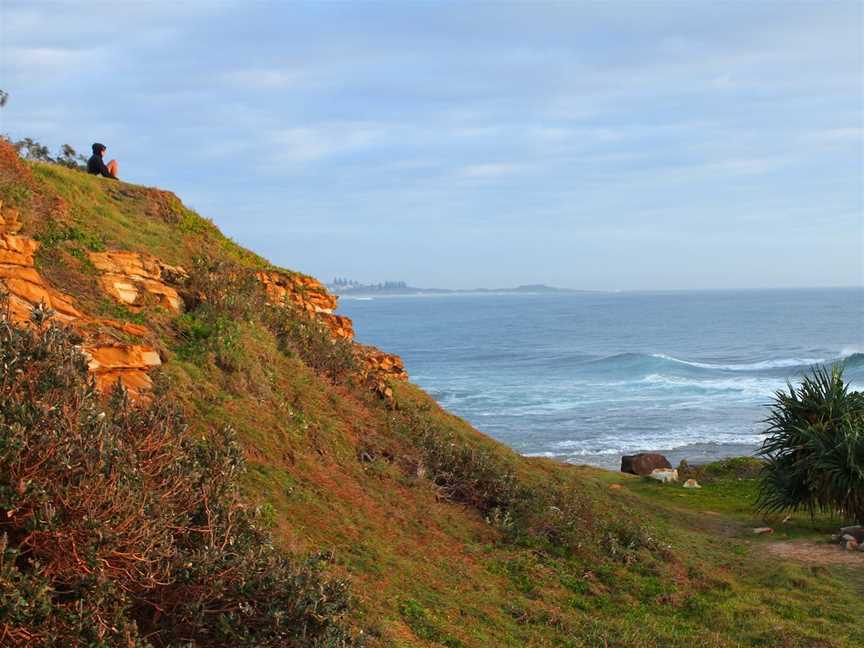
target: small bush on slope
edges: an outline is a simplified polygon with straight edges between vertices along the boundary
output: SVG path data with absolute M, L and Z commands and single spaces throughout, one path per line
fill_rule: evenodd
M 325 377 L 334 384 L 348 384 L 356 377 L 359 368 L 352 344 L 348 340 L 337 338 L 320 322 L 310 318 L 291 305 L 282 306 L 268 306 L 266 320 L 268 328 L 276 335 L 280 348 L 284 353 L 295 354 L 308 366 Z
M 189 310 L 176 320 L 175 327 L 179 340 L 178 352 L 183 359 L 202 361 L 211 358 L 219 368 L 228 371 L 238 371 L 246 361 L 242 337 L 242 324 L 260 322 L 275 335 L 282 352 L 297 356 L 308 366 L 335 384 L 349 383 L 357 374 L 358 367 L 352 344 L 347 340 L 334 338 L 326 326 L 289 304 L 279 306 L 267 304 L 263 288 L 252 270 L 233 263 L 211 259 L 200 258 L 195 260 L 184 286 L 184 296 Z
M 669 546 L 658 540 L 653 533 L 629 512 L 598 506 L 588 494 L 573 486 L 546 484 L 542 487 L 523 483 L 518 476 L 516 468 L 503 457 L 480 445 L 470 443 L 445 427 L 436 424 L 427 411 L 407 409 L 399 414 L 403 432 L 409 436 L 420 450 L 419 474 L 425 475 L 437 488 L 440 498 L 469 505 L 483 514 L 487 522 L 501 531 L 508 542 L 533 548 L 557 555 L 581 554 L 585 556 L 610 558 L 617 562 L 632 564 L 650 555 L 667 561 L 672 558 Z
M 240 451 L 227 431 L 207 441 L 188 439 L 181 416 L 158 395 L 149 407 L 133 407 L 119 389 L 106 405 L 87 380 L 85 363 L 70 332 L 45 322 L 45 312 L 37 311 L 33 327 L 24 329 L 0 317 L 0 599 L 0 646 L 157 646 L 180 645 L 223 646 L 349 646 L 355 643 L 344 622 L 348 607 L 347 583 L 323 576 L 320 556 L 298 563 L 273 549 L 260 516 L 242 507 L 234 484 L 243 466 Z
M 404 414 L 406 427 L 421 452 L 422 461 L 419 471 L 435 484 L 442 499 L 468 504 L 484 514 L 492 514 L 496 519 L 514 506 L 522 495 L 513 469 L 500 458 L 485 448 L 468 444 L 452 432 L 435 425 L 429 417 L 424 417 L 418 412 L 409 411 Z
M 848 515 L 864 524 L 864 393 L 849 390 L 839 366 L 831 369 L 817 368 L 796 387 L 789 385 L 788 392 L 778 391 L 768 420 L 767 437 L 760 451 L 766 462 L 761 475 L 758 504 L 763 510 L 782 511 L 804 508 L 812 512 L 818 511 L 837 512 Z
M 258 318 L 264 307 L 264 294 L 252 271 L 232 263 L 206 258 L 196 258 L 184 286 L 184 297 L 188 311 L 176 320 L 175 326 L 180 340 L 178 351 L 183 359 L 200 361 L 209 358 L 213 359 L 217 366 L 227 371 L 237 371 L 245 361 L 241 335 L 241 325 Z

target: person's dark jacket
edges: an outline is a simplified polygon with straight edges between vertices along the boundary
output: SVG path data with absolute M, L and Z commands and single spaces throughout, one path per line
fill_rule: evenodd
M 102 155 L 102 151 L 106 150 L 106 146 L 96 143 L 92 145 L 93 155 L 89 158 L 87 166 L 88 173 L 95 175 L 99 175 L 110 178 L 116 179 L 116 177 L 111 174 L 104 162 Z

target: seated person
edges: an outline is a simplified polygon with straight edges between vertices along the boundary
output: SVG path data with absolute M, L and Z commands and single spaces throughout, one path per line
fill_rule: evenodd
M 119 167 L 116 160 L 112 160 L 106 165 L 103 160 L 103 155 L 107 147 L 103 144 L 95 142 L 92 146 L 93 155 L 89 158 L 87 166 L 88 173 L 95 175 L 99 175 L 114 179 L 118 179 L 118 173 Z

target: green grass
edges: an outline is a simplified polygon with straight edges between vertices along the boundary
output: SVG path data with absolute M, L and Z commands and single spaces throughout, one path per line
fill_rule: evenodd
M 686 489 L 679 485 L 665 485 L 649 478 L 631 478 L 619 480 L 627 490 L 669 507 L 695 513 L 704 520 L 722 519 L 726 524 L 734 524 L 737 536 L 753 536 L 752 529 L 767 526 L 775 530 L 773 535 L 759 536 L 758 541 L 771 539 L 818 538 L 822 540 L 842 526 L 853 522 L 825 513 L 817 513 L 814 517 L 804 510 L 790 514 L 788 521 L 786 514 L 766 514 L 756 510 L 755 503 L 759 483 L 755 477 L 739 477 L 735 474 L 722 472 L 722 464 L 708 466 L 709 473 L 715 475 L 702 483 L 700 489 Z

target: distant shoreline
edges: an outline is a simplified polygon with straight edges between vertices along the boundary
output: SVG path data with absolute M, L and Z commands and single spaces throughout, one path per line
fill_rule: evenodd
M 501 295 L 524 294 L 587 294 L 609 291 L 581 290 L 553 287 L 540 284 L 534 285 L 526 285 L 508 288 L 443 289 L 439 288 L 422 288 L 407 286 L 360 286 L 354 287 L 329 284 L 328 289 L 334 294 L 341 297 L 373 297 L 396 296 L 424 296 L 447 295 Z
M 737 293 L 815 292 L 832 291 L 863 291 L 864 286 L 821 286 L 750 288 L 709 288 L 699 289 L 695 288 L 675 289 L 575 289 L 536 285 L 518 286 L 514 288 L 484 288 L 462 289 L 420 288 L 407 286 L 403 288 L 379 288 L 375 286 L 346 287 L 327 284 L 327 289 L 336 296 L 348 298 L 445 296 L 474 295 L 552 295 L 556 294 L 579 295 L 618 294 L 641 295 L 669 295 L 693 293 L 698 294 Z

